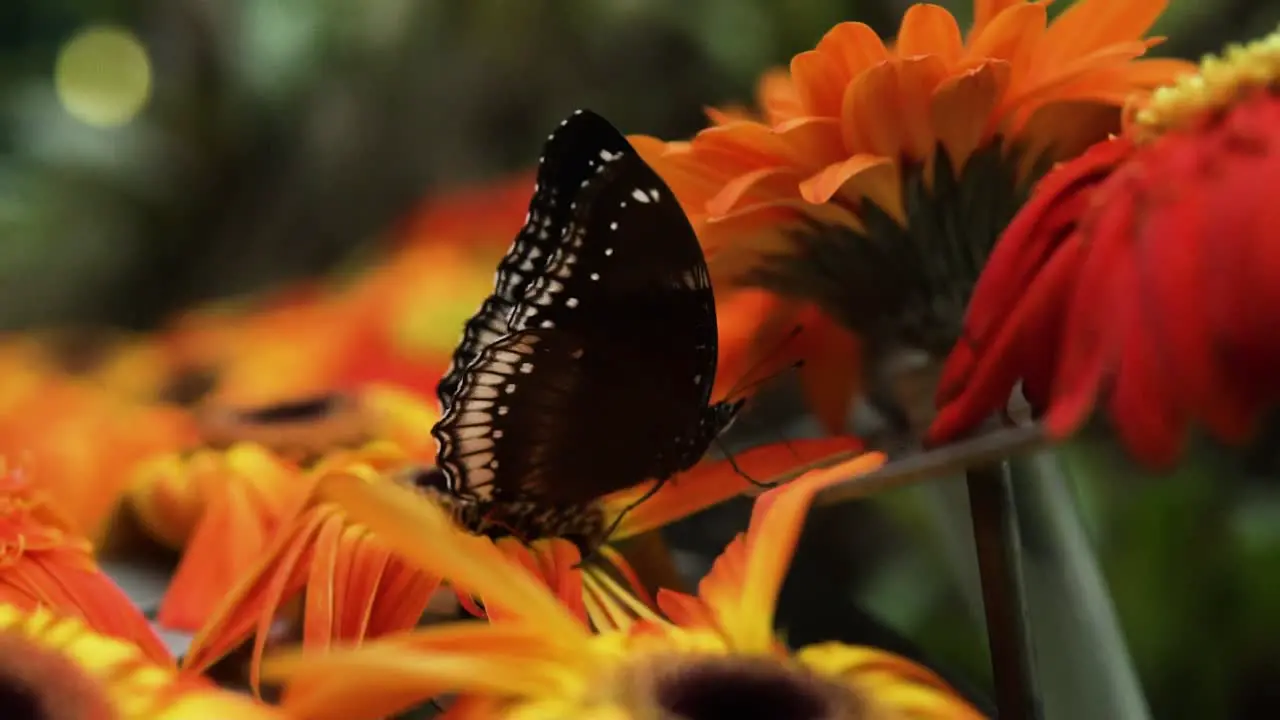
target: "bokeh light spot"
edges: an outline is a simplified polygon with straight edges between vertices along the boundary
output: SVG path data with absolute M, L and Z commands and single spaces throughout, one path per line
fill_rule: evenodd
M 142 110 L 150 96 L 152 81 L 151 65 L 145 49 L 137 37 L 126 29 L 110 26 L 92 26 L 81 31 L 66 42 L 60 50 L 55 67 L 55 86 L 60 102 L 69 114 L 83 123 L 99 127 L 112 127 L 126 124 Z

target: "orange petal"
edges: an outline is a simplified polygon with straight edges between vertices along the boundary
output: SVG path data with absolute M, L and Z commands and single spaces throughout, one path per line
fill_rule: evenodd
M 665 617 L 678 626 L 688 628 L 697 628 L 702 627 L 715 628 L 715 620 L 703 602 L 698 598 L 687 594 L 665 589 L 659 589 L 657 596 L 657 605 Z
M 305 597 L 303 629 L 304 647 L 317 650 L 327 650 L 332 644 L 337 602 L 336 596 L 342 587 L 337 582 L 338 565 L 343 564 L 341 556 L 351 551 L 342 543 L 347 530 L 342 522 L 328 522 L 321 527 L 312 541 L 312 558 L 308 568 Z
M 896 43 L 896 49 L 899 56 L 906 57 L 921 55 L 937 55 L 948 67 L 958 62 L 963 51 L 963 43 L 960 30 L 952 14 L 938 5 L 919 3 L 908 8 L 902 20 Z
M 1030 65 L 1031 56 L 1045 32 L 1047 21 L 1046 2 L 1023 2 L 1019 0 L 1006 10 L 1002 11 L 980 27 L 976 25 L 971 32 L 971 39 L 966 52 L 966 59 L 971 61 L 1002 60 L 1009 62 L 1015 69 Z
M 734 460 L 704 461 L 690 470 L 670 478 L 655 495 L 638 506 L 628 510 L 652 485 L 648 483 L 611 494 L 603 500 L 606 516 L 614 517 L 626 510 L 613 537 L 619 539 L 632 536 L 658 528 L 736 496 L 754 487 L 738 471 L 760 482 L 768 482 L 803 466 L 832 456 L 861 450 L 863 446 L 857 438 L 843 437 L 790 441 L 753 449 L 734 456 Z
M 758 351 L 757 337 L 767 335 L 758 345 L 775 349 L 795 325 L 794 312 L 788 309 L 794 304 L 769 291 L 755 288 L 743 288 L 720 294 L 717 300 L 717 321 L 719 333 L 719 353 L 716 382 L 712 394 L 713 401 L 724 400 L 728 394 L 773 374 L 787 361 L 783 360 L 776 367 L 771 358 L 764 358 L 771 367 L 756 367 L 762 364 Z
M 843 94 L 845 85 L 866 70 L 889 59 L 890 54 L 879 35 L 866 24 L 859 22 L 841 22 L 827 32 L 814 50 L 828 60 L 828 67 L 833 69 L 836 88 L 835 103 L 827 112 L 810 113 L 815 115 L 834 116 L 838 114 L 840 98 Z
M 971 40 L 980 36 L 988 25 L 999 15 L 1009 8 L 1014 7 L 1024 6 L 1024 0 L 975 0 L 974 7 L 974 19 L 969 32 L 969 36 Z
M 810 409 L 829 434 L 837 435 L 846 431 L 850 406 L 862 388 L 862 347 L 859 339 L 826 316 L 811 311 L 804 324 L 805 330 L 800 336 L 797 349 L 806 360 L 800 374 L 801 383 Z
M 905 225 L 906 219 L 901 197 L 899 171 L 896 163 L 888 157 L 865 154 L 858 154 L 829 166 L 800 184 L 800 194 L 808 202 L 819 206 L 838 197 L 855 203 L 864 198 L 872 201 Z
M 794 169 L 787 167 L 771 167 L 756 170 L 740 176 L 725 184 L 718 193 L 709 199 L 706 205 L 706 211 L 711 218 L 725 215 L 740 207 L 778 199 L 796 196 L 800 178 Z
M 990 137 L 994 113 L 1009 82 L 1010 66 L 1003 61 L 990 61 L 974 69 L 951 78 L 939 85 L 932 99 L 930 108 L 931 122 L 950 158 L 954 169 L 959 172 L 973 152 Z
M 768 122 L 775 125 L 803 116 L 803 109 L 788 71 L 780 67 L 762 73 L 757 86 L 757 96 L 761 107 Z
M 1079 0 L 1066 8 L 1049 27 L 1036 57 L 1048 67 L 1065 63 L 1071 58 L 1085 55 L 1107 46 L 1141 38 L 1154 24 L 1167 7 L 1169 0 L 1130 0 L 1126 2 L 1114 2 L 1110 0 Z
M 387 483 L 371 483 L 346 475 L 333 475 L 320 479 L 320 494 L 340 504 L 352 518 L 367 525 L 396 554 L 428 573 L 447 579 L 452 585 L 511 611 L 521 618 L 542 624 L 551 636 L 571 638 L 586 631 L 578 620 L 560 604 L 539 579 L 511 562 L 486 538 L 472 536 L 456 526 L 450 516 L 433 502 L 409 489 Z
M 845 86 L 845 71 L 837 64 L 838 59 L 815 50 L 800 53 L 791 60 L 790 69 L 796 93 L 806 113 L 815 116 L 825 116 L 829 117 L 838 115 Z
M 374 607 L 370 610 L 366 636 L 377 637 L 413 627 L 418 623 L 440 586 L 440 578 L 426 574 L 395 557 L 389 556 L 376 593 L 372 594 Z
M 279 536 L 265 553 L 261 562 L 230 591 L 194 638 L 183 661 L 182 671 L 187 674 L 200 674 L 242 643 L 265 618 L 268 630 L 276 611 L 284 601 L 300 592 L 305 585 L 305 570 L 311 549 L 312 538 L 332 517 L 333 506 L 327 506 L 327 513 L 324 509 L 314 510 L 300 517 L 290 529 Z
M 240 482 L 230 481 L 207 501 L 204 514 L 196 525 L 160 606 L 157 620 L 162 627 L 194 633 L 203 626 L 225 595 L 258 560 L 268 543 L 266 526 L 273 523 L 262 516 L 262 508 L 255 504 L 252 491 Z
M 802 170 L 808 172 L 818 169 L 827 163 L 830 159 L 844 154 L 839 119 L 834 117 L 803 117 L 782 122 L 774 127 L 773 132 L 788 146 L 792 162 Z
M 766 652 L 773 647 L 773 617 L 782 581 L 788 569 L 810 505 L 817 492 L 837 482 L 873 471 L 883 465 L 885 458 L 881 453 L 869 453 L 832 467 L 807 473 L 786 486 L 768 492 L 757 499 L 745 540 L 747 557 L 736 607 L 718 603 L 713 609 L 724 632 L 734 640 L 736 649 L 745 652 Z
M 173 657 L 148 621 L 113 580 L 78 553 L 53 552 L 29 556 L 30 560 L 8 568 L 0 581 L 0 598 L 24 608 L 46 607 L 62 614 L 78 616 L 92 629 L 138 646 L 152 661 L 162 665 L 172 665 Z

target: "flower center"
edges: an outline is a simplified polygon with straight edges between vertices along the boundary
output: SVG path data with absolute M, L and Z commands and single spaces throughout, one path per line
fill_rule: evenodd
M 854 720 L 865 715 L 863 703 L 849 689 L 808 672 L 801 668 L 765 658 L 717 657 L 691 659 L 664 658 L 647 666 L 653 675 L 635 688 L 641 692 L 638 699 L 656 711 L 656 716 L 668 720 L 708 720 L 720 718 L 810 720 Z
M 278 403 L 266 406 L 246 409 L 239 408 L 211 407 L 199 413 L 201 432 L 207 444 L 214 447 L 224 447 L 239 442 L 255 442 L 281 453 L 306 459 L 314 458 L 336 447 L 352 447 L 369 439 L 368 419 L 359 402 L 345 395 L 332 394 Z
M 217 373 L 209 368 L 190 367 L 179 370 L 171 377 L 160 390 L 158 396 L 158 401 L 185 407 L 193 406 L 209 395 L 215 388 L 218 382 Z
M 108 696 L 95 680 L 70 659 L 12 632 L 0 633 L 0 717 L 16 720 L 111 720 L 117 716 Z
M 1206 56 L 1202 61 L 1198 72 L 1181 78 L 1172 85 L 1160 88 L 1153 92 L 1145 104 L 1131 111 L 1129 131 L 1140 142 L 1148 142 L 1169 131 L 1186 128 L 1207 115 L 1226 109 L 1251 93 L 1262 90 L 1275 91 L 1280 84 L 1280 29 L 1265 38 L 1243 45 L 1230 45 L 1221 56 Z

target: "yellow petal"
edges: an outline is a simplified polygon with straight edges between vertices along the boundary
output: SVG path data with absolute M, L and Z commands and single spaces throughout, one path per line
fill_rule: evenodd
M 345 475 L 330 475 L 320 480 L 319 493 L 343 506 L 351 517 L 365 524 L 396 553 L 429 574 L 442 577 L 460 589 L 490 600 L 520 617 L 540 623 L 550 637 L 568 643 L 586 637 L 586 630 L 540 581 L 525 569 L 507 558 L 488 540 L 470 535 L 456 526 L 447 513 L 425 497 L 405 488 L 387 483 L 370 483 Z

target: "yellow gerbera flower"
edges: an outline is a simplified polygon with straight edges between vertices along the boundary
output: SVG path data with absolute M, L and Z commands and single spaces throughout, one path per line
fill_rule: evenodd
M 288 680 L 283 707 L 303 718 L 374 718 L 445 693 L 458 693 L 450 717 L 543 719 L 562 718 L 719 718 L 736 716 L 838 718 L 980 718 L 980 714 L 930 671 L 881 650 L 826 643 L 790 652 L 773 636 L 772 623 L 777 596 L 814 493 L 830 483 L 880 467 L 884 458 L 873 454 L 805 476 L 758 499 L 749 530 L 730 545 L 700 587 L 699 597 L 663 594 L 669 617 L 662 618 L 599 571 L 587 574 L 593 631 L 562 604 L 540 580 L 452 523 L 447 515 L 432 506 L 407 504 L 389 488 L 335 488 L 353 513 L 373 521 L 380 536 L 418 564 L 485 598 L 489 608 L 502 608 L 502 623 L 437 625 L 327 655 L 290 654 L 268 660 L 267 675 Z
M 863 23 L 845 22 L 831 29 L 813 49 L 795 56 L 788 71 L 769 72 L 760 83 L 761 118 L 738 112 L 711 112 L 713 124 L 688 142 L 663 142 L 643 135 L 630 140 L 675 191 L 698 230 L 719 289 L 760 285 L 790 299 L 769 310 L 764 328 L 785 334 L 813 302 L 862 342 L 854 347 L 841 331 L 815 328 L 832 336 L 848 372 L 878 372 L 891 350 L 921 350 L 934 360 L 944 357 L 959 337 L 961 319 L 974 283 L 998 236 L 1023 201 L 1031 183 L 1056 161 L 1072 157 L 1120 128 L 1120 108 L 1131 95 L 1169 82 L 1194 67 L 1179 60 L 1137 59 L 1159 40 L 1142 38 L 1167 5 L 1165 0 L 1079 0 L 1049 23 L 1044 2 L 975 0 L 975 21 L 966 36 L 945 8 L 917 3 L 905 12 L 895 43 L 887 44 Z M 843 422 L 849 395 L 835 375 L 810 393 L 822 417 Z M 736 353 L 750 355 L 776 346 L 777 337 L 758 337 Z M 866 363 L 851 356 L 868 353 Z
M 174 669 L 154 663 L 133 645 L 96 633 L 77 619 L 58 616 L 43 607 L 28 611 L 0 602 L 0 684 L 3 688 L 3 717 L 42 720 L 202 720 L 280 720 L 286 716 L 243 695 L 221 690 L 204 681 L 179 677 Z
M 303 597 L 303 644 L 308 649 L 320 650 L 342 642 L 357 642 L 413 627 L 441 586 L 442 576 L 416 563 L 396 545 L 388 545 L 368 522 L 347 512 L 345 497 L 352 493 L 393 492 L 405 506 L 425 513 L 454 515 L 457 509 L 433 490 L 414 486 L 419 474 L 407 459 L 388 456 L 378 461 L 360 454 L 327 460 L 324 469 L 314 473 L 315 490 L 304 509 L 283 527 L 263 560 L 228 596 L 194 640 L 184 660 L 184 670 L 199 674 L 253 635 L 249 682 L 257 687 L 259 664 L 274 621 L 288 603 Z M 661 490 L 636 508 L 635 503 L 649 488 L 645 485 L 611 494 L 580 514 L 555 525 L 510 527 L 491 515 L 470 518 L 476 523 L 465 528 L 474 539 L 529 570 L 555 591 L 560 603 L 585 620 L 592 590 L 578 567 L 583 558 L 577 542 L 601 543 L 604 537 L 571 537 L 569 530 L 603 530 L 617 523 L 608 541 L 621 541 L 652 530 L 751 489 L 729 461 L 704 463 L 666 483 Z M 832 438 L 766 446 L 736 456 L 738 469 L 756 478 L 781 478 L 798 466 L 861 448 L 852 438 Z M 619 551 L 607 544 L 599 546 L 589 565 L 615 572 L 647 600 L 638 578 Z M 483 609 L 464 591 L 457 599 L 472 614 L 502 617 L 503 607 L 482 596 Z

